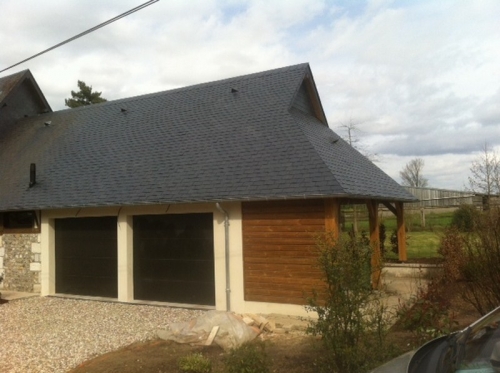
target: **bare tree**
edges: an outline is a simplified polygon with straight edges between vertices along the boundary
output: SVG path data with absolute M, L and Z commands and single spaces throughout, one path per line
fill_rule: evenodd
M 408 162 L 405 166 L 400 172 L 400 176 L 402 180 L 402 185 L 413 187 L 424 187 L 428 186 L 428 179 L 424 178 L 422 172 L 424 165 L 424 160 L 420 158 L 416 158 Z
M 471 190 L 477 193 L 481 193 L 486 195 L 489 200 L 490 195 L 500 194 L 500 159 L 495 151 L 490 149 L 487 143 L 485 143 L 481 154 L 477 159 L 473 161 L 470 168 L 471 176 L 468 177 L 469 185 Z
M 379 158 L 378 154 L 372 153 L 366 149 L 366 147 L 360 144 L 359 133 L 362 132 L 359 128 L 359 123 L 355 121 L 350 117 L 348 122 L 339 122 L 340 126 L 346 134 L 346 137 L 342 136 L 345 141 L 350 145 L 357 150 L 372 162 L 378 162 Z
M 358 127 L 360 123 L 356 122 L 350 117 L 348 122 L 339 122 L 340 126 L 346 134 L 346 137 L 343 137 L 346 142 L 361 153 L 368 159 L 373 162 L 378 162 L 378 155 L 374 153 L 369 152 L 364 146 L 360 144 L 359 136 L 358 135 L 361 131 Z M 353 217 L 353 226 L 352 226 L 354 234 L 357 235 L 358 231 L 358 208 L 356 204 L 352 205 Z

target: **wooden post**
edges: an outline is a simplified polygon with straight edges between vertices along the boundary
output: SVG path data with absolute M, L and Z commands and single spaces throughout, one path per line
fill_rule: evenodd
M 381 272 L 381 265 L 382 261 L 381 256 L 380 246 L 378 214 L 378 202 L 371 200 L 367 201 L 367 205 L 369 216 L 370 242 L 372 249 L 372 256 L 371 261 L 372 273 L 371 277 L 372 287 L 375 289 L 379 288 L 380 284 Z
M 397 229 L 398 248 L 399 260 L 403 262 L 407 262 L 406 234 L 405 230 L 404 211 L 404 206 L 402 202 L 396 202 Z
M 325 199 L 325 232 L 332 232 L 334 239 L 338 239 L 340 232 L 340 203 L 338 199 Z

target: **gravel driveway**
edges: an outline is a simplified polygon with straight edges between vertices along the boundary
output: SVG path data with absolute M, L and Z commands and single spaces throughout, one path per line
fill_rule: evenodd
M 33 373 L 45 372 L 50 373 L 66 372 L 84 361 L 96 356 L 128 345 L 132 343 L 155 338 L 157 330 L 165 328 L 170 323 L 189 320 L 203 314 L 204 311 L 190 310 L 175 308 L 58 298 L 34 297 L 9 302 L 0 306 L 0 373 L 12 372 Z

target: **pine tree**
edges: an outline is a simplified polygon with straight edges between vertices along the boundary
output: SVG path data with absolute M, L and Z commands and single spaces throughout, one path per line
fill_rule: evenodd
M 92 92 L 92 86 L 88 86 L 82 81 L 78 80 L 78 86 L 80 90 L 77 92 L 71 91 L 72 98 L 65 99 L 65 105 L 71 108 L 75 108 L 104 102 L 108 101 L 106 99 L 101 97 L 101 92 Z

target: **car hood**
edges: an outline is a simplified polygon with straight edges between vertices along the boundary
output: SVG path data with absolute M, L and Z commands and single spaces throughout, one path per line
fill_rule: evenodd
M 371 373 L 406 373 L 408 368 L 409 363 L 411 359 L 415 353 L 415 351 L 410 351 L 392 360 L 370 372 Z

